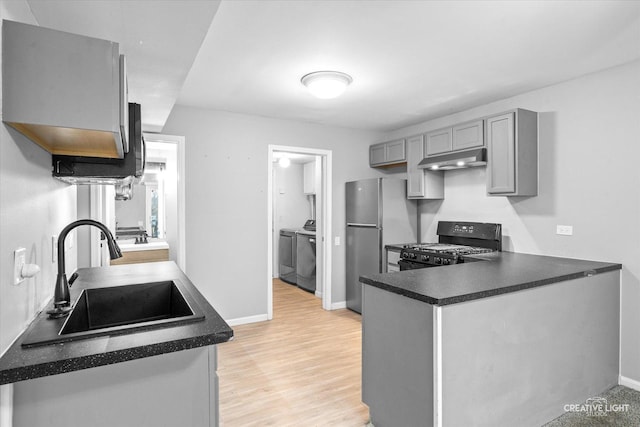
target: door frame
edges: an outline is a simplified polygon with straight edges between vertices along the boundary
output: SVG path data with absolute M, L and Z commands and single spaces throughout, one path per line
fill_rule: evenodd
M 175 144 L 177 148 L 177 210 L 178 236 L 177 263 L 180 269 L 186 274 L 186 234 L 185 229 L 186 225 L 185 206 L 185 137 L 183 136 L 149 133 L 143 132 L 144 141 Z M 115 191 L 113 186 L 91 185 L 90 198 L 90 214 L 91 218 L 103 223 L 115 234 Z M 99 230 L 91 226 L 91 239 L 90 243 L 91 267 L 102 266 L 103 251 L 101 247 Z
M 274 234 L 273 225 L 273 212 L 274 202 L 273 198 L 274 178 L 274 152 L 279 151 L 312 155 L 321 157 L 320 196 L 316 202 L 320 207 L 317 214 L 316 234 L 317 232 L 316 245 L 321 244 L 321 250 L 316 249 L 317 256 L 320 260 L 321 268 L 316 270 L 319 272 L 322 289 L 322 307 L 326 310 L 332 310 L 331 296 L 332 292 L 331 286 L 332 262 L 332 247 L 330 237 L 332 233 L 332 150 L 303 147 L 273 145 L 269 144 L 268 149 L 268 156 L 267 223 L 268 227 L 267 250 L 268 255 L 267 270 L 267 317 L 270 321 L 273 317 L 273 238 Z
M 177 234 L 178 245 L 177 258 L 177 263 L 179 267 L 185 274 L 187 273 L 186 264 L 186 226 L 185 199 L 186 195 L 185 176 L 186 171 L 185 164 L 185 136 L 150 133 L 144 132 L 142 137 L 148 142 L 172 144 L 176 145 L 177 151 L 177 223 L 178 227 Z

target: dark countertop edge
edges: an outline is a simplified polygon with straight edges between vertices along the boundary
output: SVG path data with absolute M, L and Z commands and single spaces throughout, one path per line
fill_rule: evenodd
M 95 354 L 88 356 L 80 356 L 27 366 L 22 366 L 0 371 L 0 385 L 66 373 L 139 359 L 217 344 L 227 341 L 232 338 L 233 333 L 214 334 L 188 338 L 152 344 Z
M 360 282 L 407 297 L 425 302 L 432 305 L 439 306 L 450 305 L 484 298 L 547 285 L 551 284 L 575 279 L 622 269 L 622 264 L 612 264 L 603 267 L 554 277 L 531 282 L 522 283 L 510 286 L 487 290 L 483 290 L 468 294 L 445 298 L 436 298 L 409 290 L 400 288 L 371 279 L 364 276 L 360 276 Z
M 15 363 L 6 367 L 0 367 L 0 385 L 87 369 L 94 367 L 101 366 L 190 349 L 223 343 L 233 338 L 234 334 L 232 330 L 191 281 L 173 261 L 156 262 L 151 266 L 144 264 L 135 264 L 107 267 L 87 268 L 78 270 L 86 273 L 97 272 L 125 272 L 125 283 L 115 283 L 123 280 L 122 275 L 107 277 L 112 287 L 138 280 L 160 281 L 165 280 L 181 280 L 186 287 L 186 291 L 196 300 L 204 312 L 208 330 L 194 333 L 187 333 L 185 337 L 180 337 L 139 345 L 130 345 L 120 348 L 87 354 L 65 356 L 60 358 L 36 363 Z M 0 356 L 0 361 L 12 352 L 11 357 L 15 356 L 15 351 L 26 351 L 20 346 L 28 327 L 16 339 Z M 144 332 L 154 332 L 166 329 L 161 327 L 148 329 Z M 38 321 L 44 314 L 40 311 L 31 323 Z M 32 348 L 46 348 L 51 346 L 38 346 Z M 78 289 L 94 287 L 84 285 Z M 199 321 L 187 325 L 200 325 Z M 151 277 L 148 277 L 148 269 L 151 269 Z M 212 321 L 217 324 L 207 324 Z M 104 339 L 109 337 L 95 337 Z M 91 338 L 85 341 L 91 342 Z M 127 336 L 128 334 L 116 335 Z

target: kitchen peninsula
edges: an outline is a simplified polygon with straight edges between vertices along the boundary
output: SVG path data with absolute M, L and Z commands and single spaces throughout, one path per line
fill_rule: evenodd
M 145 326 L 141 329 L 62 342 L 24 345 L 33 330 L 43 323 L 57 331 L 66 319 L 49 320 L 42 311 L 31 325 L 0 358 L 0 384 L 13 383 L 13 425 L 17 427 L 38 425 L 93 426 L 217 425 L 218 381 L 216 371 L 216 344 L 228 341 L 233 337 L 233 331 L 200 293 L 183 272 L 172 262 L 149 263 L 84 269 L 78 269 L 78 277 L 71 288 L 71 300 L 75 302 L 84 290 L 124 288 L 141 283 L 161 286 L 167 282 L 174 283 L 198 317 L 187 322 Z
M 619 372 L 619 340 L 620 264 L 504 252 L 473 255 L 479 261 L 443 267 L 420 269 L 359 277 L 363 287 L 363 344 L 362 400 L 369 406 L 372 423 L 377 427 L 405 425 L 463 426 L 491 426 L 502 425 L 539 426 L 562 414 L 564 404 L 581 402 L 617 384 Z

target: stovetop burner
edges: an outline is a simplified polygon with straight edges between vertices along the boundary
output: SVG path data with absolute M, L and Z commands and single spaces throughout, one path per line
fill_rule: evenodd
M 465 245 L 459 245 L 440 243 L 425 243 L 421 244 L 416 244 L 406 245 L 404 249 L 410 249 L 416 251 L 436 253 L 443 253 L 459 255 L 479 254 L 482 253 L 493 252 L 493 250 L 488 248 L 467 246 Z
M 459 222 L 450 222 L 440 221 L 437 232 L 440 241 L 436 243 L 408 244 L 404 246 L 400 253 L 400 270 L 422 268 L 434 266 L 449 265 L 471 261 L 475 259 L 465 258 L 466 256 L 492 252 L 501 250 L 501 224 Z

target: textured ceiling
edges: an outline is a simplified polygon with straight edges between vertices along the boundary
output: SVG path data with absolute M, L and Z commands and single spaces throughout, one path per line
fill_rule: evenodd
M 348 127 L 376 130 L 391 130 L 563 81 L 640 58 L 640 2 L 633 1 L 246 1 L 222 1 L 178 100 L 179 104 Z M 300 83 L 300 78 L 312 70 L 340 70 L 353 76 L 353 83 L 342 97 L 331 100 L 315 100 Z

